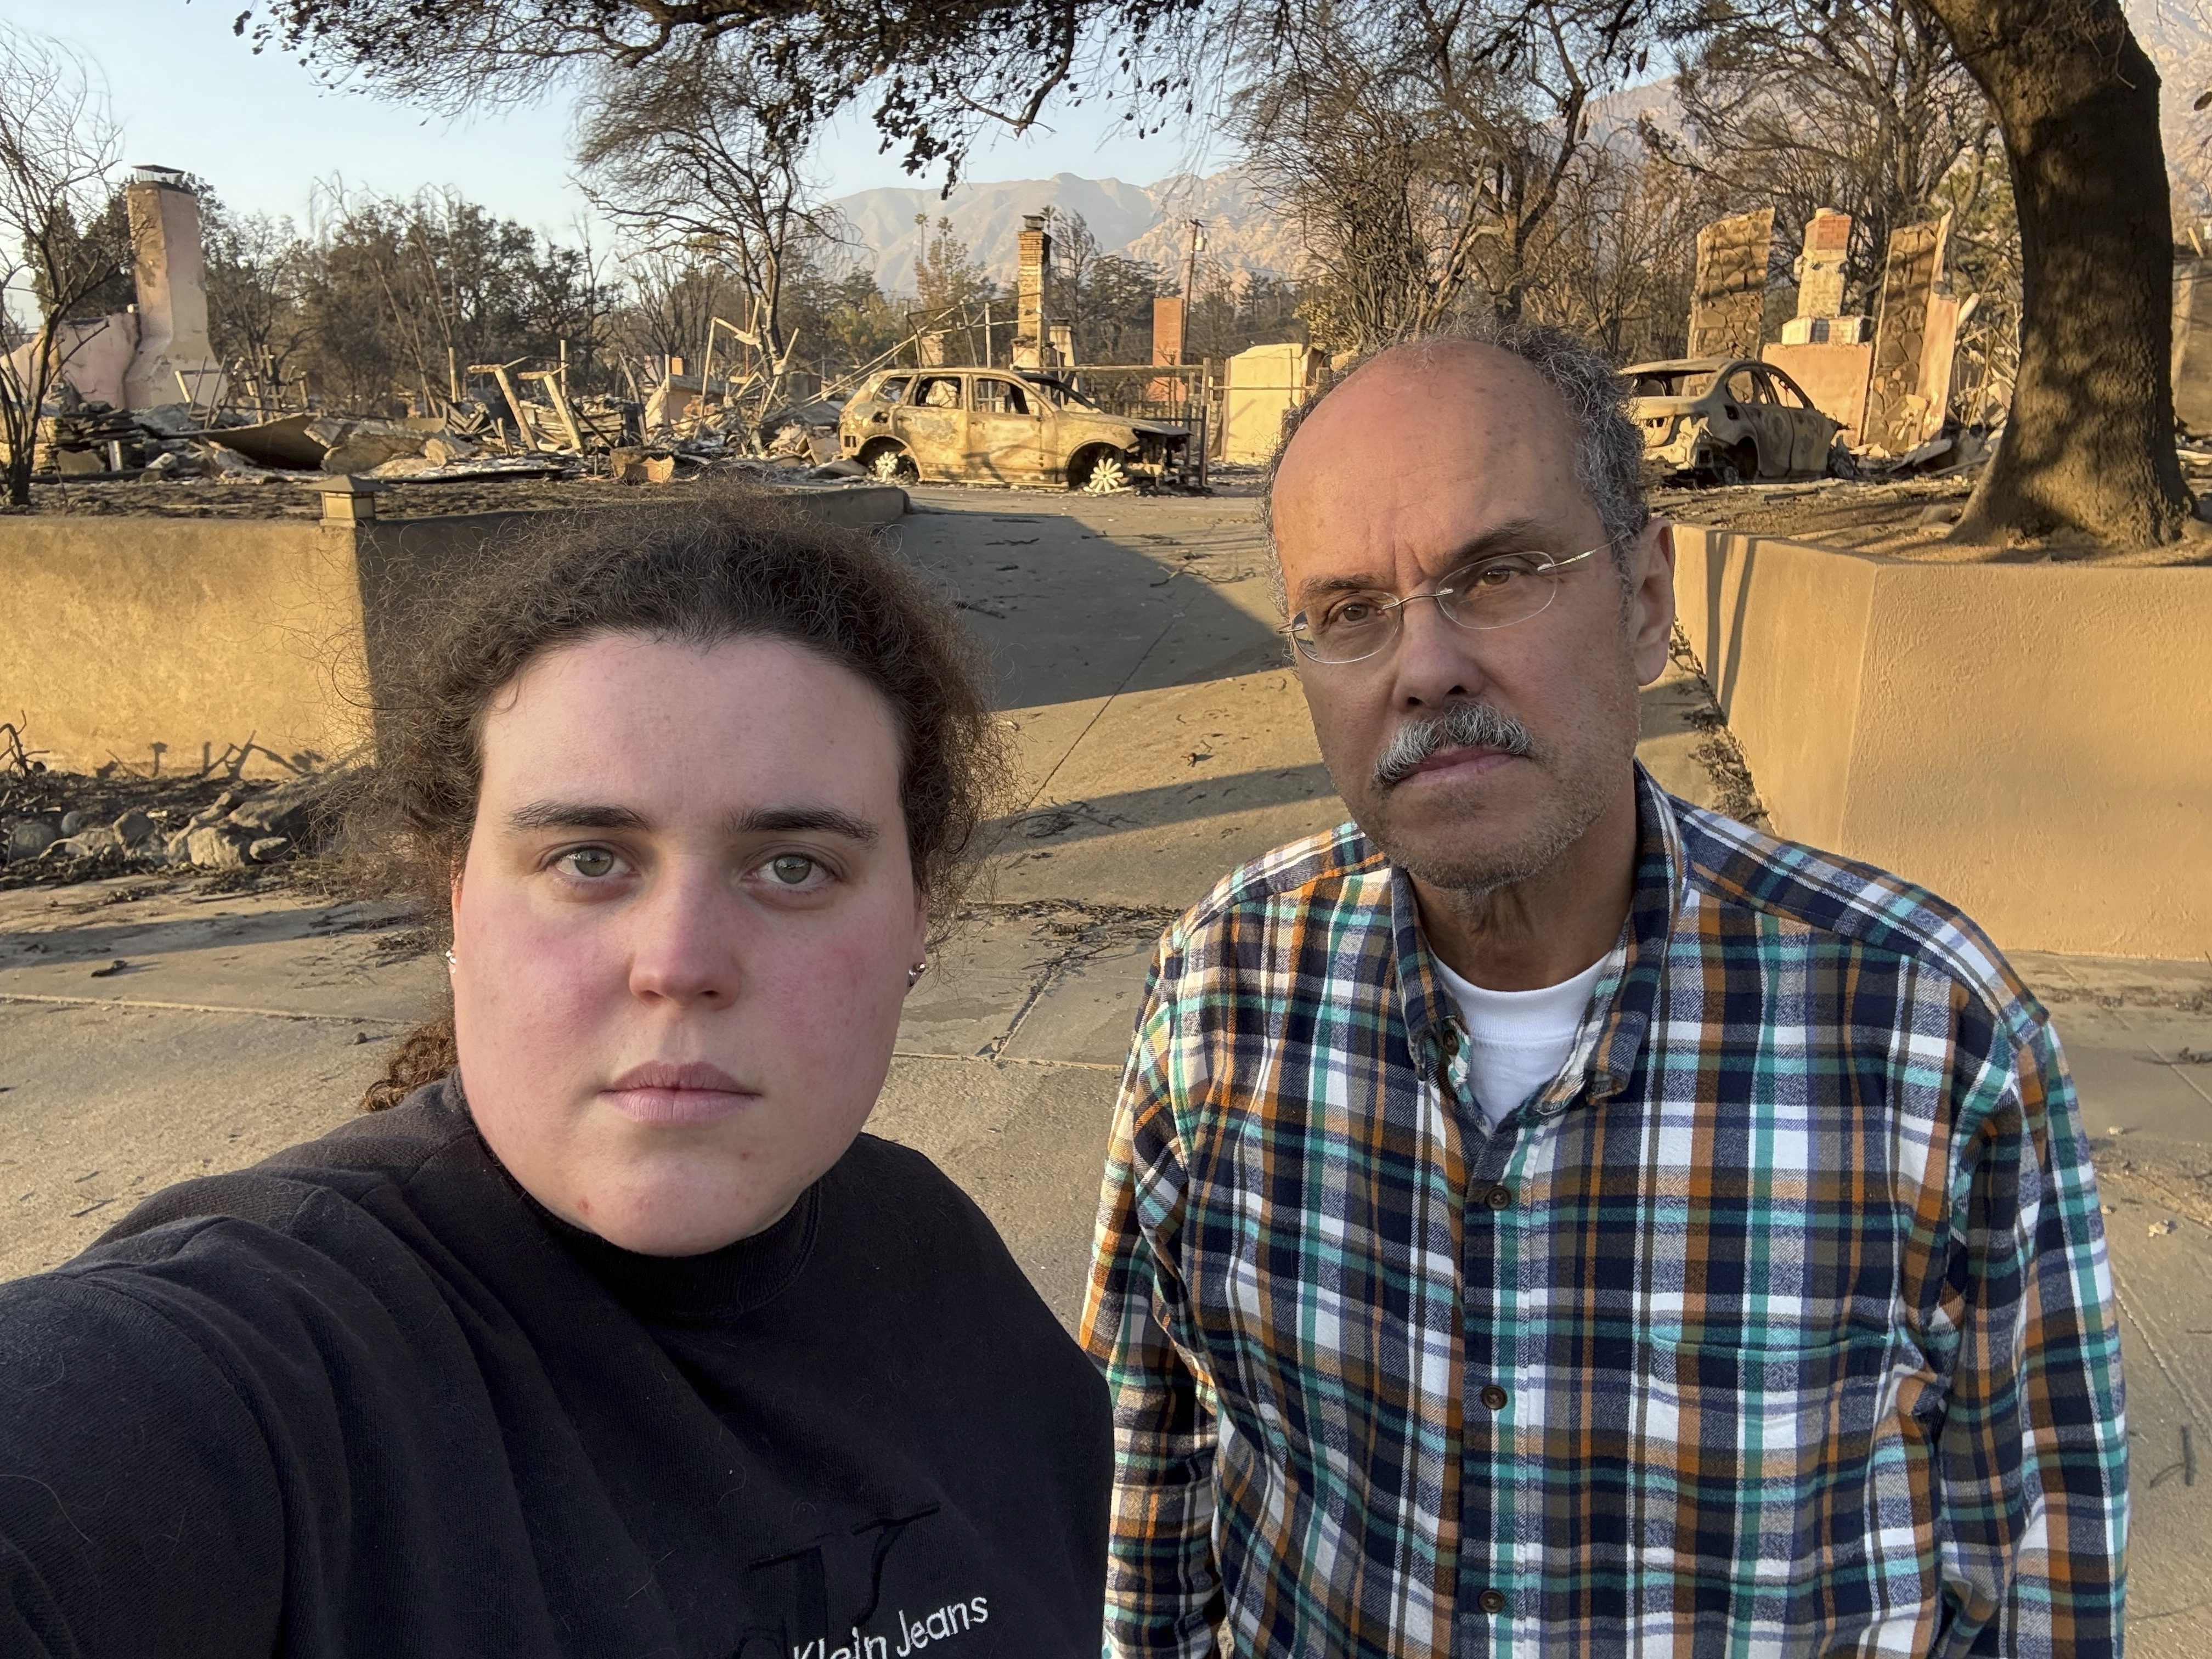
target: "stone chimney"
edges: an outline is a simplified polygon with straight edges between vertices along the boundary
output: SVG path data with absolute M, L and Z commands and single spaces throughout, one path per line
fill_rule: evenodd
M 210 342 L 200 217 L 196 198 L 176 169 L 141 166 L 125 190 L 137 299 L 137 343 L 124 386 L 127 406 L 134 410 L 188 400 L 205 409 L 219 400 L 225 391 L 222 368 L 214 360 Z
M 1010 359 L 1012 367 L 1036 369 L 1054 367 L 1048 330 L 1050 301 L 1048 290 L 1052 243 L 1043 215 L 1025 215 L 1019 239 L 1017 327 Z
M 1818 210 L 1805 228 L 1801 262 L 1797 316 L 1832 318 L 1840 315 L 1844 295 L 1844 276 L 1852 221 L 1849 215 L 1826 208 Z
M 1853 222 L 1850 215 L 1823 207 L 1807 222 L 1797 270 L 1799 289 L 1796 317 L 1784 324 L 1781 338 L 1785 344 L 1863 343 L 1872 338 L 1871 319 L 1841 315 L 1844 290 L 1844 271 Z

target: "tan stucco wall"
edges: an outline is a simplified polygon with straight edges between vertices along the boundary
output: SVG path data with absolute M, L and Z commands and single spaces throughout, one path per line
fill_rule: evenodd
M 1260 464 L 1268 460 L 1281 439 L 1283 421 L 1289 410 L 1304 402 L 1310 393 L 1318 353 L 1311 347 L 1295 342 L 1255 346 L 1227 360 L 1222 459 L 1228 463 Z
M 1856 442 L 1864 416 L 1874 349 L 1871 343 L 1822 342 L 1800 344 L 1769 343 L 1759 349 L 1763 360 L 1781 368 L 1794 380 L 1817 409 L 1838 422 L 1845 442 Z
M 413 607 L 473 562 L 501 529 L 544 515 L 489 513 L 336 528 L 301 517 L 280 521 L 121 516 L 0 516 L 0 720 L 25 719 L 25 741 L 61 768 L 88 771 L 115 757 L 142 771 L 152 763 L 151 744 L 163 742 L 162 771 L 198 770 L 204 743 L 214 756 L 248 740 L 289 757 L 306 749 L 334 759 L 368 743 L 369 695 L 391 654 L 402 647 Z M 800 508 L 841 525 L 862 528 L 894 521 L 906 506 L 903 492 L 889 485 L 789 492 Z M 599 510 L 612 514 L 652 513 L 651 500 Z M 256 756 L 247 775 L 282 774 L 275 763 Z
M 159 518 L 13 516 L 0 523 L 0 706 L 27 720 L 26 741 L 63 767 L 88 770 L 114 757 L 141 770 L 152 763 L 151 743 L 167 744 L 161 769 L 198 771 L 204 743 L 216 754 L 249 738 L 285 755 L 306 749 L 334 757 L 361 741 L 362 723 L 337 691 L 342 678 L 359 678 L 362 619 L 352 536 L 303 519 L 279 522 Z
M 1937 565 L 1884 559 L 1677 526 L 1676 593 L 1680 615 L 1780 833 L 1896 871 L 1961 906 L 2008 948 L 2182 958 L 2212 951 L 2212 677 L 2203 641 L 2212 638 L 2212 568 L 2102 569 L 2041 565 Z

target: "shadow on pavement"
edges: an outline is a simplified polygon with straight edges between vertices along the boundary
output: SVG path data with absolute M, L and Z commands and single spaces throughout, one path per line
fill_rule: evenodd
M 1082 498 L 933 490 L 893 532 L 908 558 L 944 580 L 992 665 L 997 705 L 1011 708 L 1063 703 L 1214 679 L 1279 665 L 1286 654 L 1265 593 L 1267 554 L 1246 501 L 1235 498 Z
M 1062 844 L 1132 830 L 1216 817 L 1251 809 L 1333 798 L 1334 789 L 1323 765 L 1316 764 L 1249 772 L 1133 790 L 1040 807 L 986 825 L 986 847 L 1033 842 Z

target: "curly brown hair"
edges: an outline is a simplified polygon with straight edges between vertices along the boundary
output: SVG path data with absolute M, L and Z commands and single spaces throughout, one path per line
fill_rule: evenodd
M 941 938 L 973 874 L 965 857 L 1008 776 L 1004 740 L 989 704 L 981 659 L 951 607 L 872 535 L 830 526 L 759 493 L 730 493 L 679 507 L 561 519 L 517 540 L 495 542 L 469 578 L 417 599 L 416 614 L 392 635 L 412 642 L 374 698 L 376 763 L 365 771 L 344 815 L 349 848 L 385 872 L 380 885 L 415 893 L 441 940 L 451 938 L 450 880 L 465 859 L 479 799 L 483 716 L 494 696 L 545 652 L 593 636 L 630 633 L 698 647 L 750 636 L 796 643 L 850 671 L 880 692 L 899 726 L 903 763 L 901 789 L 909 857 Z M 369 1111 L 389 1106 L 456 1064 L 451 1012 L 407 1036 L 362 1104 Z

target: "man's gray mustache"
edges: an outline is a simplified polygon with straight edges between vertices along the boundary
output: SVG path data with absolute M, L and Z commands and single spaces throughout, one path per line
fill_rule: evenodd
M 1441 750 L 1461 747 L 1485 748 L 1525 758 L 1534 753 L 1535 744 L 1525 726 L 1490 705 L 1472 701 L 1451 703 L 1439 713 L 1410 720 L 1399 728 L 1375 763 L 1374 776 L 1377 784 L 1387 788 L 1401 781 Z

